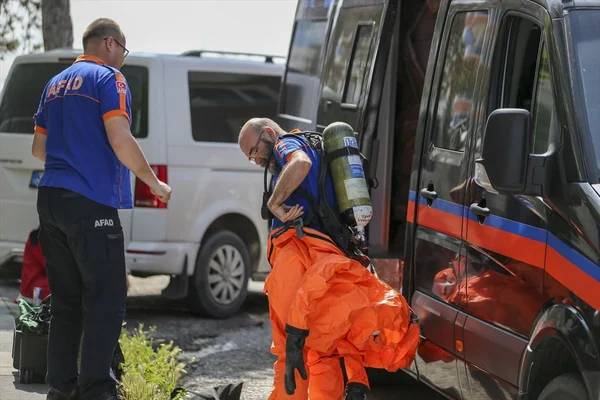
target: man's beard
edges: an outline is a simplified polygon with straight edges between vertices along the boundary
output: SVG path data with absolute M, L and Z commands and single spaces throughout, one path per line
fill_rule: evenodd
M 277 171 L 277 167 L 275 157 L 271 157 L 268 168 L 270 173 L 273 174 L 275 174 Z
M 268 145 L 270 150 L 269 152 L 270 156 L 267 160 L 268 165 L 268 169 L 271 174 L 273 174 L 277 172 L 277 166 L 274 154 L 274 150 L 275 142 L 270 142 L 269 140 Z

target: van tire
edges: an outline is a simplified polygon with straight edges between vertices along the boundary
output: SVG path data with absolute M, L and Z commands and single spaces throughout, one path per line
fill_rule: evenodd
M 548 383 L 538 398 L 538 400 L 588 400 L 587 392 L 582 380 L 578 374 L 571 373 L 562 375 L 555 378 Z
M 250 256 L 246 245 L 242 239 L 232 232 L 223 230 L 214 233 L 203 243 L 196 261 L 195 272 L 190 279 L 188 302 L 192 312 L 204 316 L 216 318 L 227 318 L 238 312 L 247 297 L 248 283 L 250 272 Z

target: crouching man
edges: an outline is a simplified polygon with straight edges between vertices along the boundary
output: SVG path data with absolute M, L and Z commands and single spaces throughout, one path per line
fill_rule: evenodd
M 265 168 L 265 190 L 263 216 L 272 219 L 267 253 L 272 269 L 265 283 L 265 290 L 268 295 L 273 338 L 272 352 L 276 356 L 274 386 L 269 400 L 293 399 L 330 400 L 334 399 L 365 400 L 369 389 L 366 367 L 385 368 L 392 371 L 408 366 L 413 360 L 419 338 L 418 326 L 412 323 L 410 310 L 404 298 L 369 272 L 367 257 L 354 257 L 345 246 L 349 243 L 337 212 L 330 212 L 338 209 L 333 179 L 329 173 L 319 134 L 295 131 L 288 133 L 272 120 L 265 118 L 253 118 L 241 128 L 238 142 L 242 151 L 250 162 Z M 267 171 L 272 173 L 271 185 L 267 185 Z

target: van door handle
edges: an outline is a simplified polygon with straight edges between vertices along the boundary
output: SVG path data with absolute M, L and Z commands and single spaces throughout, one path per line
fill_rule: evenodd
M 470 210 L 476 215 L 479 222 L 483 223 L 486 218 L 490 215 L 490 210 L 489 208 L 480 206 L 478 203 L 474 203 L 470 205 Z
M 420 192 L 421 196 L 425 198 L 428 205 L 429 206 L 431 206 L 433 202 L 438 196 L 437 192 L 433 190 L 429 190 L 429 188 L 422 188 Z

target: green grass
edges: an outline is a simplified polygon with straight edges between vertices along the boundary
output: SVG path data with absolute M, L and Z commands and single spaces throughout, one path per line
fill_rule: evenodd
M 123 400 L 171 400 L 171 394 L 176 387 L 179 380 L 185 372 L 185 366 L 177 359 L 182 350 L 172 343 L 161 344 L 156 348 L 149 334 L 155 330 L 145 331 L 141 324 L 130 336 L 125 330 L 121 335 L 120 344 L 124 355 L 123 374 L 121 381 L 120 394 Z M 185 393 L 181 393 L 172 399 L 181 400 L 185 399 Z

